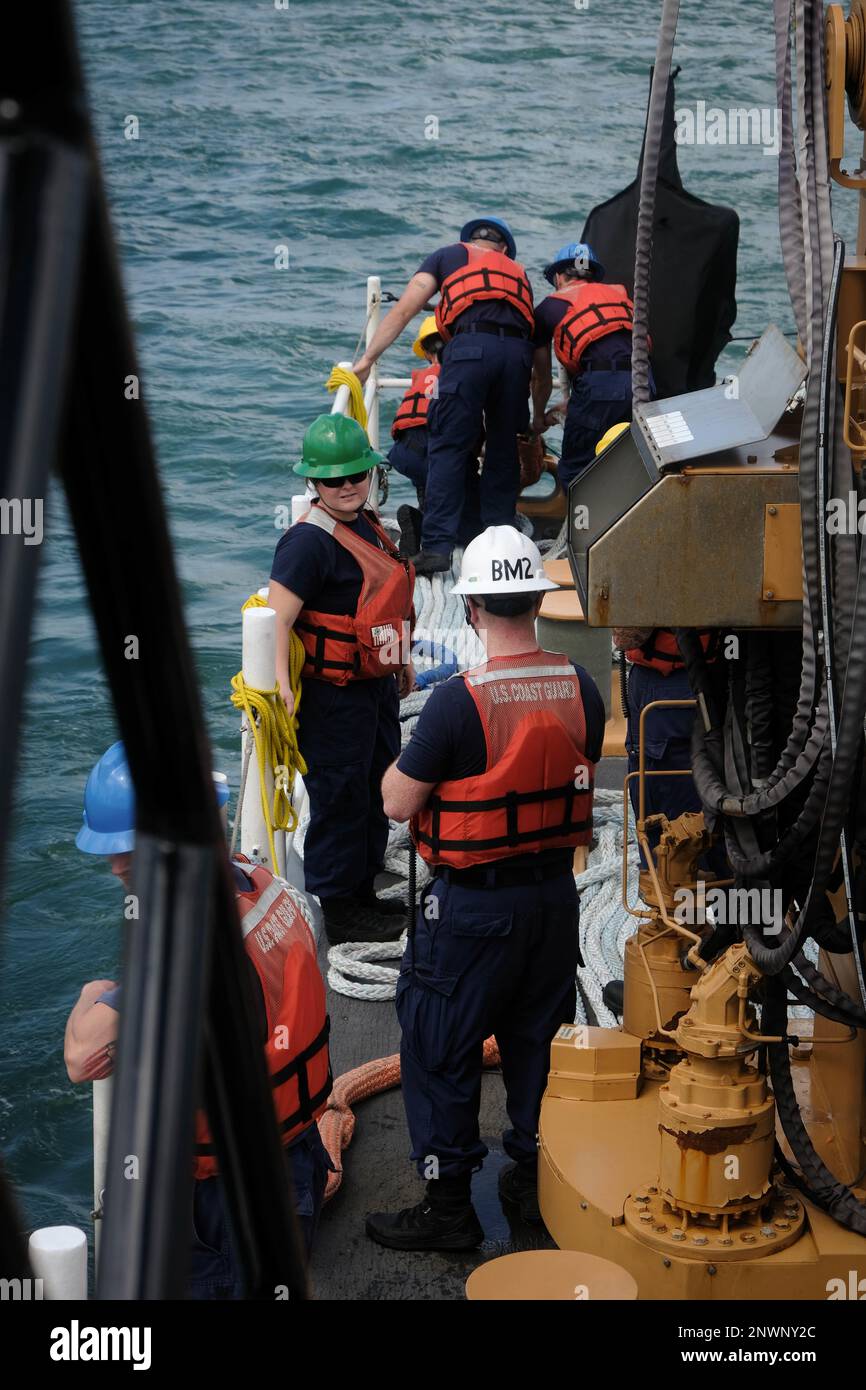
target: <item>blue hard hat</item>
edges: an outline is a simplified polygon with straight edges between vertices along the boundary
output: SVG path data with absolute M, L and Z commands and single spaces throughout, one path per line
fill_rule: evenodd
M 93 767 L 87 781 L 84 797 L 83 823 L 76 838 L 76 846 L 84 852 L 102 855 L 111 855 L 129 852 L 133 849 L 135 836 L 135 797 L 133 784 L 122 741 L 118 741 L 109 748 Z
M 112 855 L 132 852 L 135 840 L 135 792 L 122 741 L 117 741 L 105 752 L 92 769 L 85 786 L 83 823 L 76 838 L 76 846 L 84 852 L 101 855 Z M 222 808 L 229 800 L 229 789 L 227 783 L 213 775 L 218 806 Z
M 604 267 L 598 260 L 593 249 L 588 243 L 573 242 L 560 248 L 556 253 L 553 259 L 544 269 L 544 277 L 550 283 L 555 285 L 555 272 L 568 269 L 589 270 L 594 273 L 595 278 L 599 279 L 604 276 Z
M 483 227 L 488 226 L 501 233 L 506 242 L 506 254 L 513 259 L 516 255 L 516 243 L 510 228 L 505 220 L 496 216 L 480 216 L 472 219 L 463 226 L 460 233 L 460 241 L 465 242 L 470 240 L 474 232 Z

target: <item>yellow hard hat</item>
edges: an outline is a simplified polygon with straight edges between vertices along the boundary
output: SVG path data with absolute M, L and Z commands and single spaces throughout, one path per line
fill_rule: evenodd
M 413 352 L 420 358 L 424 359 L 424 353 L 422 345 L 426 339 L 434 335 L 438 335 L 439 331 L 436 322 L 435 315 L 431 314 L 424 319 L 421 325 L 417 336 L 413 344 Z
M 598 442 L 595 448 L 595 456 L 599 455 L 620 436 L 623 432 L 628 430 L 630 426 L 628 422 L 621 422 L 610 427 Z

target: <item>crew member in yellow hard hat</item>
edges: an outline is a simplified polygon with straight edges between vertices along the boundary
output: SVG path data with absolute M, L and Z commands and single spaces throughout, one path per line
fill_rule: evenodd
M 277 614 L 277 678 L 288 709 L 293 710 L 293 697 L 289 681 L 289 633 L 295 630 L 306 652 L 298 717 L 298 743 L 308 769 L 304 779 L 310 800 L 310 820 L 304 843 L 305 888 L 319 897 L 330 942 L 394 939 L 407 924 L 402 903 L 380 899 L 374 890 L 374 878 L 382 870 L 389 828 L 381 797 L 381 775 L 400 749 L 398 698 L 414 685 L 410 659 L 414 580 L 411 564 L 401 559 L 368 503 L 372 471 L 381 460 L 358 421 L 336 414 L 318 416 L 305 433 L 301 460 L 293 471 L 309 480 L 317 495 L 309 511 L 280 537 L 272 565 L 268 602 Z
M 414 558 L 419 577 L 449 570 L 462 516 L 467 469 L 483 428 L 486 435 L 486 454 L 480 482 L 481 513 L 485 525 L 513 522 L 520 485 L 517 436 L 528 428 L 529 381 L 533 357 L 531 339 L 535 329 L 532 288 L 525 268 L 517 261 L 515 239 L 506 221 L 498 216 L 474 216 L 461 229 L 459 241 L 440 248 L 426 257 L 354 366 L 355 373 L 364 381 L 372 366 L 437 290 L 436 323 L 444 344 L 438 394 L 428 410 L 428 470 L 421 551 Z
M 413 352 L 427 364 L 423 367 L 413 370 L 410 386 L 397 409 L 391 431 L 394 442 L 387 456 L 388 463 L 415 484 L 419 505 L 422 509 L 427 475 L 428 414 L 430 402 L 437 395 L 441 361 L 441 354 L 444 344 L 436 325 L 435 316 L 430 314 L 422 323 L 413 345 Z
M 537 306 L 532 385 L 533 431 L 540 434 L 558 412 L 546 410 L 552 387 L 551 345 L 570 382 L 560 459 L 557 469 L 560 484 L 566 492 L 572 480 L 581 474 L 593 459 L 599 437 L 613 424 L 630 421 L 632 415 L 631 344 L 634 306 L 625 286 L 605 282 L 604 268 L 590 245 L 575 241 L 559 249 L 543 273 L 555 290 Z M 650 390 L 655 391 L 650 375 Z
M 420 550 L 422 521 L 428 471 L 428 412 L 430 404 L 437 396 L 443 342 L 434 315 L 429 315 L 422 323 L 412 351 L 427 362 L 427 366 L 413 371 L 411 384 L 397 410 L 392 427 L 393 445 L 387 457 L 388 463 L 415 484 L 418 508 L 403 504 L 397 508 L 397 519 L 401 529 L 401 552 L 410 555 Z M 483 440 L 483 435 L 467 463 L 462 513 L 457 533 L 458 543 L 465 544 L 481 531 L 478 457 Z
M 471 1179 L 488 1151 L 478 1133 L 483 1041 L 493 1032 L 499 1045 L 510 1123 L 503 1145 L 514 1164 L 500 1175 L 500 1193 L 528 1220 L 540 1221 L 536 1192 L 538 1119 L 548 1072 L 551 1041 L 560 1025 L 574 1021 L 578 933 L 578 900 L 573 873 L 574 847 L 589 842 L 592 829 L 593 767 L 602 754 L 605 706 L 591 677 L 566 656 L 539 649 L 534 624 L 545 591 L 558 587 L 546 577 L 537 546 L 512 526 L 489 527 L 466 547 L 454 593 L 461 595 L 468 621 L 486 645 L 487 661 L 433 689 L 411 738 L 382 783 L 386 811 L 397 821 L 410 820 L 414 842 L 433 872 L 403 959 L 395 1002 L 401 1025 L 401 1080 L 414 1161 L 428 1188 L 417 1206 L 368 1216 L 367 1234 L 392 1249 L 470 1250 L 484 1235 L 471 1201 Z

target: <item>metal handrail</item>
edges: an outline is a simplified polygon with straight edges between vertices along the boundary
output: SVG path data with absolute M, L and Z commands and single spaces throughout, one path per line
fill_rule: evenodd
M 384 391 L 404 391 L 411 385 L 411 377 L 387 377 L 379 375 L 379 362 L 373 365 L 365 387 L 364 400 L 367 416 L 367 431 L 371 446 L 378 451 L 379 445 L 379 399 Z M 380 276 L 367 277 L 366 306 L 365 345 L 369 345 L 378 327 L 381 314 L 382 293 Z M 349 387 L 344 385 L 337 388 L 330 414 L 340 413 L 345 415 L 349 412 L 350 394 Z M 336 365 L 348 370 L 352 368 L 352 362 L 342 361 Z

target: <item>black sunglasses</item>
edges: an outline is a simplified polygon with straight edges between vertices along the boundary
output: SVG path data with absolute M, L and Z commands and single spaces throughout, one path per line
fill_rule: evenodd
M 360 472 L 336 478 L 318 478 L 314 481 L 330 489 L 339 489 L 346 483 L 353 485 L 357 485 L 369 476 L 369 470 L 365 470 Z

